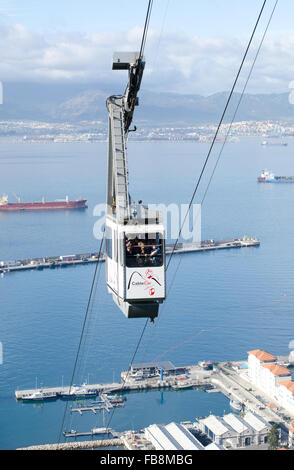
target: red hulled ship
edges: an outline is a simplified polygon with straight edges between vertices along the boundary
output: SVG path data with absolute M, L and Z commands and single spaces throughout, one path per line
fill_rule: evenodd
M 79 209 L 83 209 L 87 208 L 86 199 L 81 199 L 73 201 L 69 201 L 68 196 L 63 200 L 56 200 L 51 202 L 47 202 L 44 198 L 40 201 L 28 203 L 22 202 L 20 200 L 16 203 L 8 203 L 8 195 L 3 195 L 0 199 L 0 211 L 22 211 L 45 210 L 58 210 Z

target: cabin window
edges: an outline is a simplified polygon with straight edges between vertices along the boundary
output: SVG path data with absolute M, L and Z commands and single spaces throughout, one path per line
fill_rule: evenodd
M 113 233 L 113 245 L 114 252 L 113 254 L 114 260 L 117 264 L 118 258 L 118 254 L 117 237 L 117 233 L 115 230 Z
M 107 227 L 106 228 L 106 251 L 108 258 L 111 258 L 112 260 L 112 232 L 111 228 Z
M 159 233 L 152 234 L 126 234 L 125 240 L 126 264 L 127 267 L 155 267 L 162 266 L 163 262 L 163 241 Z

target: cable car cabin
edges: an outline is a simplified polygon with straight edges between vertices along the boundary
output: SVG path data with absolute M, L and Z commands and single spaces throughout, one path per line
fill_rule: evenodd
M 138 103 L 137 94 L 139 90 L 145 64 L 143 56 L 139 53 L 119 53 L 114 53 L 113 70 L 122 69 L 128 70 L 128 82 L 124 96 L 111 95 L 106 102 L 109 120 L 108 159 L 108 170 L 106 228 L 106 277 L 107 287 L 117 305 L 128 318 L 140 318 L 144 317 L 154 319 L 158 314 L 159 305 L 165 298 L 165 232 L 162 224 L 160 212 L 150 210 L 139 202 L 138 205 L 131 199 L 128 188 L 127 136 L 132 122 L 134 110 Z
M 162 224 L 129 223 L 125 225 L 117 223 L 110 218 L 106 219 L 106 278 L 108 290 L 113 296 L 114 300 L 127 318 L 137 318 L 148 317 L 152 320 L 157 317 L 159 305 L 165 298 L 165 232 Z

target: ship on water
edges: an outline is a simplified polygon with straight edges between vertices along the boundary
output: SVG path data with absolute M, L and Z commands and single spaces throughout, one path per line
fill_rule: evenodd
M 288 143 L 284 142 L 275 142 L 263 141 L 261 145 L 266 146 L 286 146 L 284 147 L 288 146 Z
M 294 183 L 294 176 L 275 176 L 274 173 L 264 170 L 258 178 L 257 181 L 261 183 Z
M 5 193 L 0 199 L 0 211 L 23 211 L 46 210 L 62 210 L 83 209 L 87 208 L 86 199 L 80 199 L 72 201 L 69 200 L 68 196 L 63 200 L 58 200 L 47 202 L 43 197 L 41 201 L 31 202 L 21 202 L 19 198 L 17 203 L 8 203 L 8 197 Z

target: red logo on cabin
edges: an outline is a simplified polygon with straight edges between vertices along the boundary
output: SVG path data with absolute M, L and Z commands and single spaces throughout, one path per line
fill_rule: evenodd
M 141 285 L 145 285 L 145 290 L 149 289 L 149 294 L 150 296 L 154 296 L 156 291 L 154 286 L 153 288 L 152 283 L 152 281 L 155 281 L 160 287 L 161 285 L 157 276 L 154 276 L 153 272 L 151 269 L 147 269 L 144 276 L 143 276 L 138 272 L 137 271 L 133 272 L 129 280 L 128 285 L 128 289 L 130 288 L 132 279 L 135 274 L 137 274 L 142 278 L 143 282 L 132 282 L 132 285 L 137 285 L 137 286 Z
M 145 274 L 148 279 L 152 279 L 153 275 L 153 273 L 151 269 L 148 269 Z

